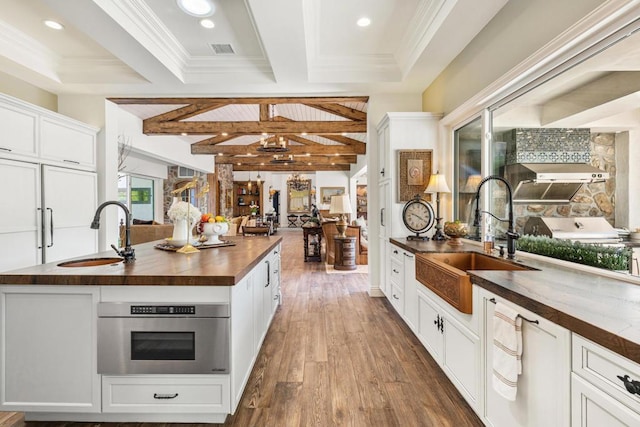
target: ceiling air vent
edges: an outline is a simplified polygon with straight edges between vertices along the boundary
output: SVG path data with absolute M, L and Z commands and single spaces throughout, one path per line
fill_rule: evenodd
M 230 44 L 211 44 L 211 46 L 215 54 L 220 55 L 231 55 L 235 54 L 234 50 Z

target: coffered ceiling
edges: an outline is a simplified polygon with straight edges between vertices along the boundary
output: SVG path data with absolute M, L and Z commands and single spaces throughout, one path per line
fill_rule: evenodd
M 205 29 L 196 17 L 184 13 L 174 0 L 4 0 L 0 1 L 0 71 L 56 94 L 84 94 L 106 96 L 143 121 L 147 134 L 176 134 L 193 144 L 193 153 L 217 153 L 219 162 L 232 162 L 238 171 L 253 162 L 267 163 L 269 157 L 237 159 L 253 153 L 264 131 L 267 138 L 286 138 L 292 156 L 308 156 L 306 167 L 343 168 L 365 152 L 368 96 L 381 93 L 420 94 L 429 84 L 502 7 L 508 0 L 233 0 L 211 0 L 216 10 L 210 17 L 215 28 Z M 42 23 L 49 18 L 64 25 L 63 31 L 51 30 Z M 360 28 L 355 22 L 366 15 L 372 24 Z M 284 168 L 285 164 L 276 164 L 273 169 Z M 300 169 L 306 163 L 296 161 Z

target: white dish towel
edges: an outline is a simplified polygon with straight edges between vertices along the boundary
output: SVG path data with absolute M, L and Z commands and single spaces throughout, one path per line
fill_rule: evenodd
M 497 301 L 493 318 L 493 373 L 492 377 L 493 387 L 498 393 L 506 399 L 512 401 L 516 399 L 518 375 L 522 373 L 522 366 L 521 362 L 522 350 L 522 320 L 516 311 Z

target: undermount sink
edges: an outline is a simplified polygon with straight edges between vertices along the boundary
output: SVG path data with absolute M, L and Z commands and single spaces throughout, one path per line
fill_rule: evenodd
M 416 254 L 416 279 L 461 312 L 472 314 L 472 290 L 471 281 L 467 271 L 474 270 L 513 271 L 523 271 L 535 269 L 510 261 L 475 252 L 459 253 L 442 253 Z
M 105 265 L 116 264 L 123 261 L 123 258 L 117 257 L 105 257 L 103 258 L 88 258 L 69 261 L 63 262 L 57 265 L 60 267 L 90 267 L 101 266 Z

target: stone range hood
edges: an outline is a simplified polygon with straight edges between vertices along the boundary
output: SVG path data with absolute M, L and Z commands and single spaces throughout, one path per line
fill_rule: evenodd
M 529 129 L 517 128 L 504 134 L 507 145 L 505 170 L 506 178 L 512 185 L 514 189 L 513 199 L 515 203 L 568 203 L 585 183 L 598 182 L 609 178 L 609 174 L 589 164 L 591 158 L 590 149 L 590 129 Z

